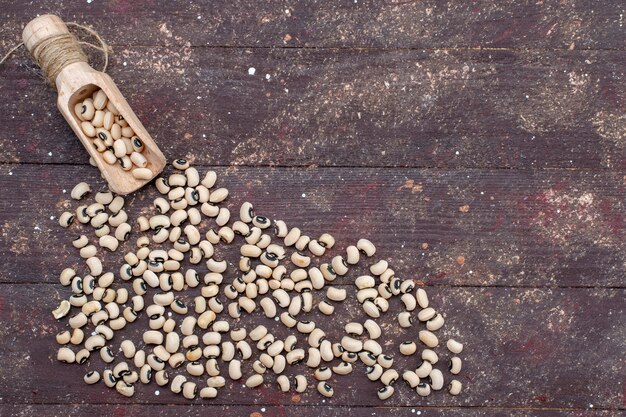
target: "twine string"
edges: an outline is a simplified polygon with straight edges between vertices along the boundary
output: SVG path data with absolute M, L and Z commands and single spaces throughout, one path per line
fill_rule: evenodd
M 104 64 L 101 72 L 106 72 L 108 65 L 108 57 L 110 48 L 98 33 L 94 30 L 86 26 L 73 22 L 67 22 L 66 25 L 78 28 L 92 36 L 98 41 L 100 45 L 95 44 L 77 39 L 73 34 L 69 33 L 55 35 L 44 39 L 34 45 L 31 52 L 36 62 L 42 69 L 47 78 L 49 83 L 54 87 L 56 78 L 63 68 L 68 65 L 77 62 L 88 62 L 88 58 L 80 46 L 83 45 L 101 51 L 104 56 Z M 0 61 L 1 66 L 6 60 L 25 44 L 21 42 L 8 51 Z

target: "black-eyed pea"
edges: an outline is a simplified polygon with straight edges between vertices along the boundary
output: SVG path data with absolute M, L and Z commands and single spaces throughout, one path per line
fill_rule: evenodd
M 193 207 L 187 210 L 188 219 L 191 224 L 195 226 L 196 226 L 201 223 L 202 219 L 202 217 L 201 213 L 197 208 Z
M 432 365 L 429 361 L 425 360 L 421 362 L 421 363 L 415 370 L 416 375 L 420 378 L 424 378 L 428 377 L 433 369 Z
M 114 361 L 115 357 L 115 356 L 113 352 L 109 346 L 105 346 L 99 349 L 100 358 L 106 363 L 110 363 Z
M 418 314 L 418 319 L 423 322 L 425 322 L 433 318 L 437 314 L 435 310 L 431 307 L 427 307 L 429 308 L 422 309 Z
M 204 177 L 200 183 L 201 184 L 205 186 L 207 188 L 213 188 L 214 185 L 217 180 L 217 174 L 213 171 L 207 171 L 204 175 Z
M 344 328 L 347 334 L 351 336 L 359 336 L 363 334 L 364 328 L 362 324 L 357 322 L 350 322 L 345 325 Z
M 416 299 L 413 295 L 409 293 L 406 293 L 401 296 L 401 300 L 403 304 L 406 311 L 412 311 L 416 309 L 417 305 Z
M 397 318 L 399 325 L 403 328 L 407 328 L 412 326 L 412 318 L 410 312 L 405 311 L 398 314 Z
M 86 373 L 83 378 L 84 382 L 89 385 L 92 385 L 100 381 L 101 377 L 100 373 L 97 371 L 93 371 L 93 370 Z
M 149 180 L 152 176 L 152 172 L 150 169 L 146 168 L 133 168 L 131 172 L 134 178 L 142 180 Z
M 71 334 L 67 329 L 56 334 L 55 339 L 56 337 L 56 342 L 60 345 L 65 345 L 70 343 L 71 338 Z
M 211 258 L 206 262 L 207 269 L 212 272 L 222 273 L 225 272 L 227 268 L 227 264 L 226 260 L 223 260 L 219 261 L 215 259 Z
M 376 362 L 377 356 L 372 353 L 367 351 L 363 351 L 358 354 L 359 359 L 367 366 L 372 366 L 377 363 Z
M 120 330 L 122 329 L 126 326 L 127 322 L 125 318 L 123 317 L 117 317 L 119 318 L 110 321 L 109 323 L 109 327 L 113 330 Z
M 375 381 L 379 380 L 382 375 L 384 371 L 384 369 L 380 364 L 376 363 L 375 365 L 369 366 L 366 367 L 366 374 L 367 378 L 371 381 Z
M 425 345 L 430 348 L 432 348 L 436 347 L 439 343 L 437 336 L 435 335 L 431 332 L 427 330 L 421 330 L 418 335 L 420 341 Z
M 438 314 L 426 322 L 426 326 L 429 331 L 434 331 L 439 330 L 442 326 L 443 328 L 444 322 L 445 322 L 443 316 L 440 314 Z
M 342 288 L 332 287 L 332 286 L 327 289 L 327 291 L 326 295 L 329 300 L 339 302 L 343 301 L 346 299 L 347 295 L 346 289 Z
M 388 262 L 384 260 L 381 260 L 370 266 L 370 272 L 375 276 L 379 276 L 383 274 L 388 267 Z
M 205 387 L 201 389 L 199 393 L 199 397 L 204 399 L 211 398 L 216 398 L 218 394 L 218 390 L 216 388 L 212 387 Z
M 221 207 L 218 212 L 218 214 L 216 218 L 215 219 L 216 224 L 221 227 L 222 226 L 226 225 L 230 219 L 230 211 L 225 207 Z
M 188 362 L 186 366 L 186 370 L 189 375 L 194 376 L 201 376 L 204 372 L 204 367 L 202 363 L 198 361 L 194 361 L 192 362 Z
M 144 145 L 140 138 L 136 136 L 128 135 L 124 134 L 129 132 L 124 130 L 127 128 L 123 126 L 122 131 L 122 135 L 126 137 L 131 137 L 131 144 L 134 151 L 135 152 L 140 154 L 144 149 Z
M 370 339 L 367 339 L 363 344 L 363 350 L 366 351 L 370 352 L 376 356 L 381 355 L 382 353 L 382 347 L 379 343 L 374 340 Z
M 238 353 L 242 360 L 246 360 L 250 358 L 252 355 L 252 349 L 250 345 L 247 341 L 243 340 L 242 340 L 236 343 L 236 349 Z
M 381 375 L 380 380 L 385 386 L 393 385 L 395 382 L 399 377 L 399 373 L 394 369 L 386 369 Z
M 456 396 L 460 394 L 462 390 L 462 384 L 460 381 L 456 380 L 452 380 L 448 386 L 448 390 L 451 395 Z
M 252 365 L 252 369 L 253 369 L 255 373 L 259 374 L 263 374 L 267 371 L 267 367 L 259 360 L 255 360 Z
M 277 315 L 276 306 L 272 299 L 268 297 L 263 297 L 260 302 L 260 305 L 266 317 L 270 318 L 274 318 Z
M 304 251 L 308 246 L 308 244 L 311 240 L 309 236 L 305 235 L 301 235 L 294 245 L 297 250 L 300 251 Z
M 380 316 L 380 311 L 379 309 L 374 302 L 370 300 L 367 300 L 363 303 L 362 307 L 364 311 L 369 317 L 374 318 L 379 318 Z
M 67 286 L 71 285 L 73 278 L 76 277 L 76 273 L 74 269 L 70 268 L 65 268 L 61 273 L 59 277 L 59 281 L 63 286 Z
M 344 361 L 333 367 L 332 368 L 332 372 L 338 375 L 346 375 L 350 374 L 353 370 L 353 366 L 352 363 Z
M 307 320 L 302 320 L 297 323 L 296 328 L 299 332 L 305 334 L 309 334 L 316 328 L 315 326 L 315 322 Z
M 335 307 L 327 301 L 323 300 L 318 304 L 318 308 L 322 314 L 327 315 L 329 316 L 333 314 Z
M 306 355 L 304 349 L 298 348 L 292 350 L 285 355 L 286 360 L 287 364 L 291 365 L 295 365 L 300 362 L 303 361 Z M 268 353 L 270 353 L 268 347 Z
M 415 342 L 411 341 L 406 341 L 402 343 L 401 342 L 399 349 L 401 353 L 402 354 L 406 356 L 414 355 L 417 350 L 417 346 Z
M 153 371 L 150 367 L 149 365 L 145 364 L 140 368 L 139 374 L 139 378 L 140 382 L 144 384 L 148 384 L 152 381 L 153 375 Z
M 395 276 L 395 272 L 393 269 L 389 268 L 388 267 L 379 277 L 379 278 L 381 281 L 382 282 L 389 283 Z
M 163 343 L 164 337 L 162 333 L 158 331 L 154 330 L 149 330 L 143 333 L 143 340 L 145 344 L 149 345 L 151 344 L 156 345 L 160 345 Z
M 342 355 L 347 351 L 343 347 L 340 342 L 337 342 L 332 344 L 332 354 L 337 358 L 344 356 Z
M 286 368 L 287 364 L 285 356 L 281 354 L 274 357 L 274 363 L 272 367 L 272 371 L 276 374 L 282 374 Z
M 463 350 L 463 344 L 453 339 L 449 339 L 446 344 L 449 351 L 455 354 L 460 354 Z
M 337 275 L 341 276 L 345 275 L 348 271 L 348 266 L 343 256 L 339 255 L 337 255 L 332 259 L 331 264 L 333 270 Z
M 425 309 L 429 307 L 429 300 L 426 291 L 422 288 L 417 288 L 415 295 L 416 300 L 419 306 L 423 309 Z
M 109 149 L 108 149 L 103 152 L 102 153 L 102 157 L 107 164 L 111 165 L 115 164 L 118 160 L 114 153 Z
M 76 353 L 75 362 L 79 364 L 84 364 L 89 358 L 91 354 L 90 350 L 85 349 L 81 349 Z
M 301 232 L 299 228 L 295 227 L 290 230 L 284 238 L 284 242 L 285 246 L 292 246 L 296 244 L 301 235 Z
M 180 367 L 186 361 L 186 357 L 182 352 L 178 352 L 171 355 L 167 362 L 171 367 L 175 369 Z
M 363 324 L 364 329 L 366 330 L 368 334 L 370 339 L 377 339 L 381 336 L 382 332 L 382 331 L 379 325 L 374 321 L 370 319 L 367 319 Z
M 80 328 L 84 326 L 88 323 L 88 318 L 84 313 L 80 312 L 70 318 L 69 321 L 70 327 L 74 328 L 72 329 Z
M 346 248 L 346 260 L 347 264 L 351 265 L 355 265 L 359 263 L 360 257 L 360 253 L 357 247 L 353 245 L 351 245 Z
M 86 258 L 86 263 L 89 269 L 92 276 L 96 277 L 102 274 L 102 269 L 103 271 L 102 264 L 100 260 L 100 259 L 94 256 L 87 259 Z
M 96 129 L 91 123 L 87 121 L 83 121 L 82 123 L 81 121 L 81 128 L 84 134 L 91 138 L 95 137 L 96 135 Z
M 344 336 L 341 341 L 341 345 L 346 351 L 353 352 L 357 353 L 361 351 L 363 347 L 363 345 L 362 341 L 348 336 Z
M 105 108 L 107 104 L 108 100 L 108 98 L 106 94 L 103 90 L 96 90 L 93 95 L 93 105 L 96 110 L 101 110 Z
M 319 347 L 321 357 L 324 362 L 329 362 L 333 360 L 336 356 L 333 349 L 333 345 L 329 340 L 325 339 L 320 342 Z M 340 350 L 345 351 L 338 342 L 337 345 L 342 349 Z M 339 355 L 344 352 L 340 352 Z
M 393 364 L 394 361 L 393 357 L 392 357 L 388 355 L 382 354 L 377 357 L 377 363 L 381 365 L 382 367 L 386 369 L 390 368 Z
M 314 377 L 319 381 L 325 381 L 329 380 L 332 376 L 332 371 L 330 368 L 326 367 L 319 367 L 321 368 L 317 368 L 314 372 Z
M 449 368 L 450 373 L 454 375 L 459 374 L 462 368 L 462 361 L 459 357 L 455 356 L 451 358 Z
M 225 200 L 228 196 L 228 190 L 225 188 L 219 188 L 212 191 L 209 197 L 209 202 L 214 204 L 219 203 Z M 210 188 L 212 187 L 208 187 L 206 188 Z M 206 187 L 206 184 L 202 184 L 205 185 Z
M 393 395 L 394 391 L 394 390 L 393 386 L 385 386 L 378 389 L 377 394 L 379 399 L 381 400 L 385 400 L 389 398 Z
M 83 291 L 83 293 L 77 293 L 70 296 L 69 301 L 72 306 L 77 307 L 83 307 L 81 306 L 88 302 L 86 301 L 88 300 L 86 295 Z M 88 283 L 94 280 L 93 277 L 86 277 Z M 90 287 L 87 286 L 88 292 Z
M 300 252 L 293 252 L 291 256 L 291 262 L 295 265 L 300 268 L 305 268 L 309 266 L 311 259 L 311 258 L 307 256 Z
M 237 302 L 233 302 L 228 305 L 227 310 L 230 317 L 236 319 L 241 317 L 241 308 Z
M 404 372 L 403 371 L 402 377 L 405 382 L 412 388 L 415 389 L 420 382 L 420 379 L 414 371 L 408 370 Z
M 429 378 L 431 389 L 437 391 L 442 389 L 444 385 L 444 380 L 443 373 L 438 369 L 434 369 L 429 373 Z
M 113 388 L 117 382 L 117 380 L 113 374 L 112 370 L 106 368 L 103 372 L 102 379 L 105 385 L 110 388 Z
M 174 377 L 171 383 L 170 388 L 172 392 L 178 394 L 182 392 L 184 384 L 187 382 L 187 378 L 183 375 L 178 374 Z
M 72 198 L 76 200 L 80 200 L 86 196 L 90 191 L 91 193 L 91 187 L 85 182 L 80 182 L 73 187 L 70 194 Z
M 429 362 L 434 365 L 439 361 L 438 356 L 436 352 L 430 349 L 424 349 L 421 354 L 421 358 L 424 360 Z
M 158 386 L 164 386 L 168 384 L 169 382 L 169 376 L 166 370 L 160 370 L 154 373 L 154 379 Z
M 289 230 L 285 222 L 281 220 L 277 220 L 275 221 L 274 222 L 274 233 L 276 237 L 283 238 L 287 236 Z
M 231 380 L 238 380 L 242 378 L 243 375 L 241 369 L 241 361 L 236 359 L 229 362 L 228 370 L 228 374 Z
M 133 359 L 133 364 L 138 368 L 140 368 L 146 365 L 146 355 L 145 351 L 141 350 L 137 350 L 135 354 L 132 359 Z
M 264 381 L 264 377 L 260 374 L 255 374 L 251 376 L 246 380 L 245 385 L 249 388 L 254 388 L 260 386 Z
M 431 394 L 431 389 L 430 385 L 424 382 L 421 382 L 417 385 L 416 390 L 417 394 L 422 397 L 425 397 Z
M 57 359 L 59 362 L 68 363 L 74 363 L 76 358 L 76 354 L 70 348 L 66 347 L 60 347 L 57 353 Z
M 402 280 L 400 287 L 400 292 L 403 294 L 410 294 L 413 290 L 415 288 L 415 284 L 413 280 L 408 279 L 403 281 Z
M 64 211 L 59 218 L 59 225 L 62 227 L 66 228 L 70 226 L 73 222 L 75 218 L 75 214 L 71 212 L 67 211 Z
M 323 256 L 326 250 L 326 247 L 321 244 L 318 240 L 313 239 L 309 241 L 308 246 L 309 251 L 314 255 L 319 257 Z
M 82 343 L 84 339 L 84 332 L 83 330 L 79 328 L 75 328 L 72 332 L 70 340 L 70 343 L 74 345 L 78 345 Z
M 363 304 L 367 301 L 373 301 L 379 294 L 376 288 L 365 288 L 357 291 L 357 300 L 358 302 Z

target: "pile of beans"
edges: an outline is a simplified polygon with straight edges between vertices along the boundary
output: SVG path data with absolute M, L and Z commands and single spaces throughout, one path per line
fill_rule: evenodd
M 101 155 L 103 160 L 110 165 L 118 163 L 124 171 L 131 171 L 133 176 L 138 179 L 148 179 L 152 177 L 151 171 L 147 167 L 149 163 L 142 153 L 144 149 L 143 141 L 136 135 L 134 131 L 103 90 L 98 89 L 90 97 L 75 105 L 74 112 L 80 122 L 81 128 L 85 135 L 92 139 L 93 146 Z
M 154 215 L 137 217 L 136 226 L 140 232 L 135 249 L 125 254 L 114 271 L 106 271 L 88 235 L 77 236 L 72 243 L 85 260 L 86 272 L 79 274 L 71 267 L 60 273 L 60 281 L 74 293 L 52 313 L 57 320 L 67 316 L 69 328 L 57 334 L 59 362 L 84 364 L 90 368 L 83 378 L 88 385 L 101 382 L 125 396 L 133 396 L 136 383 L 164 386 L 188 399 L 216 397 L 228 381 L 243 381 L 249 389 L 267 383 L 273 373 L 279 390 L 304 392 L 313 380 L 317 390 L 323 397 L 332 397 L 335 389 L 328 381 L 335 375 L 349 375 L 361 362 L 369 380 L 379 382 L 378 398 L 385 400 L 394 394 L 394 383 L 401 377 L 420 397 L 445 388 L 444 370 L 449 373 L 447 392 L 457 396 L 463 384 L 454 377 L 461 372 L 463 344 L 450 338 L 445 344 L 452 358 L 442 372 L 436 348 L 441 344 L 436 333 L 444 324 L 444 317 L 433 308 L 424 289 L 415 287 L 414 281 L 398 279 L 385 260 L 375 260 L 376 249 L 372 242 L 364 238 L 322 263 L 335 245 L 335 239 L 327 232 L 313 239 L 294 226 L 256 214 L 252 203 L 242 203 L 236 221 L 224 203 L 229 194 L 227 189 L 216 187 L 217 173 L 208 170 L 203 176 L 183 158 L 173 162 L 175 172 L 154 182 L 161 196 L 154 200 Z M 95 201 L 60 215 L 60 226 L 71 227 L 75 221 L 94 228 L 99 246 L 113 252 L 132 235 L 122 197 L 106 191 L 95 194 Z M 302 314 L 318 311 L 332 322 L 336 306 L 348 298 L 347 289 L 332 284 L 338 277 L 346 275 L 359 263 L 369 266 L 369 274 L 352 279 L 365 320 L 345 323 L 345 335 L 333 341 L 320 323 L 303 319 Z M 394 369 L 394 352 L 389 351 L 377 319 L 389 311 L 389 300 L 399 296 L 403 310 L 396 317 L 401 328 L 419 327 L 413 340 L 403 341 L 397 348 L 401 356 L 420 355 L 412 369 Z M 266 326 L 258 324 L 248 328 L 230 325 L 256 312 L 279 322 L 291 332 L 285 339 L 274 335 Z M 124 338 L 124 329 L 144 313 L 149 324 L 139 341 Z M 241 258 L 236 266 L 217 256 L 216 246 L 238 243 Z M 92 191 L 86 183 L 77 184 L 70 196 L 81 201 Z M 309 370 L 289 378 L 284 371 L 300 363 Z M 195 290 L 197 295 L 188 306 L 182 296 Z M 104 368 L 96 369 L 95 355 L 104 362 Z

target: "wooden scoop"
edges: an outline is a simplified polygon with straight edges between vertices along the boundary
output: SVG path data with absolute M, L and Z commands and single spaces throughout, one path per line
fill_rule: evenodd
M 58 95 L 57 106 L 100 170 L 104 179 L 108 182 L 110 190 L 118 194 L 126 195 L 140 188 L 159 174 L 167 163 L 164 156 L 128 104 L 110 76 L 94 69 L 86 62 L 77 62 L 73 61 L 62 67 L 55 80 Z M 131 170 L 124 170 L 118 161 L 112 164 L 107 163 L 103 158 L 103 154 L 98 151 L 94 145 L 94 139 L 87 136 L 81 127 L 82 120 L 78 117 L 75 111 L 76 105 L 91 97 L 94 92 L 100 88 L 134 132 L 134 136 L 138 137 L 143 143 L 143 149 L 141 153 L 147 161 L 146 167 L 150 172 L 144 170 L 142 179 L 135 178 Z M 43 15 L 30 21 L 23 30 L 23 40 L 26 47 L 31 53 L 43 42 L 52 42 L 63 37 L 63 42 L 68 42 L 66 35 L 70 33 L 65 23 L 58 17 L 54 15 Z M 75 47 L 81 49 L 80 45 L 75 41 Z

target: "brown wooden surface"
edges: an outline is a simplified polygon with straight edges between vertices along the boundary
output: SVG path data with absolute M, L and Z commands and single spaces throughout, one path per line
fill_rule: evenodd
M 277 393 L 271 382 L 258 390 L 224 389 L 216 400 L 189 403 L 159 387 L 138 387 L 136 396 L 129 400 L 99 386 L 89 388 L 80 380 L 85 369 L 55 362 L 53 335 L 63 327 L 49 313 L 68 292 L 56 279 L 63 267 L 80 264 L 75 250 L 65 247 L 79 229 L 61 230 L 56 217 L 68 206 L 69 190 L 80 180 L 103 186 L 96 170 L 86 164 L 86 153 L 54 107 L 56 98 L 23 50 L 0 68 L 0 255 L 3 260 L 0 287 L 0 415 L 161 416 L 179 415 L 286 416 L 597 416 L 626 415 L 626 258 L 624 212 L 626 179 L 625 56 L 624 6 L 618 2 L 504 2 L 382 1 L 154 2 L 119 0 L 84 2 L 7 0 L 0 11 L 0 48 L 3 53 L 20 39 L 22 26 L 37 14 L 57 12 L 66 20 L 90 24 L 114 46 L 109 72 L 169 160 L 185 155 L 205 168 L 216 166 L 222 184 L 230 189 L 229 207 L 251 200 L 259 212 L 298 226 L 312 235 L 328 231 L 338 238 L 337 252 L 360 237 L 369 237 L 401 277 L 420 279 L 447 319 L 443 332 L 465 341 L 463 382 L 467 390 L 457 398 L 439 393 L 422 400 L 400 383 L 396 396 L 382 404 L 360 370 L 336 381 L 335 398 L 325 401 L 313 390 L 299 397 Z M 342 322 L 359 313 L 356 305 L 346 302 L 330 332 L 338 337 Z M 155 194 L 144 190 L 129 199 L 129 213 L 136 214 Z M 415 332 L 396 329 L 391 313 L 384 320 L 395 344 Z M 283 326 L 268 322 L 281 335 Z M 95 68 L 102 61 L 93 53 Z
M 462 51 L 196 48 L 166 47 L 153 48 L 131 46 L 117 49 L 109 71 L 139 117 L 161 147 L 170 157 L 186 155 L 206 164 L 372 167 L 503 168 L 625 168 L 626 146 L 622 136 L 626 123 L 623 114 L 626 92 L 622 51 Z M 1 71 L 0 90 L 5 98 L 0 105 L 0 124 L 7 127 L 0 132 L 0 161 L 30 163 L 85 163 L 85 152 L 69 128 L 50 105 L 57 97 L 32 70 L 35 66 L 24 58 L 13 60 Z M 250 67 L 257 69 L 254 76 L 247 74 Z

